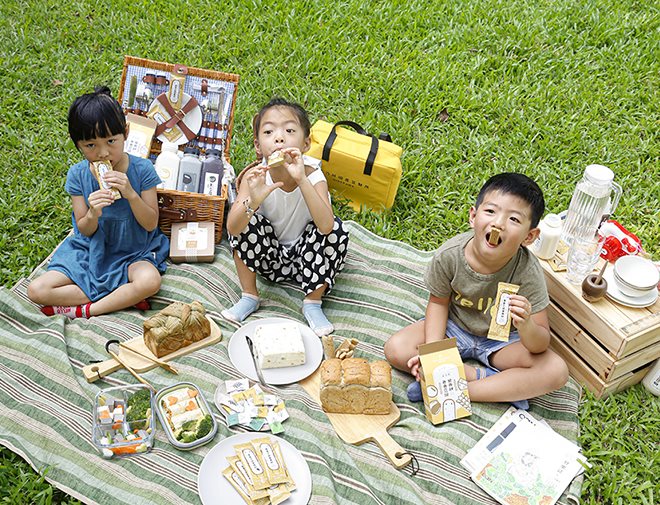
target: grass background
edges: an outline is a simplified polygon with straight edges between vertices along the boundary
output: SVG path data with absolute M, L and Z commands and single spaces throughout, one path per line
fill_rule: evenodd
M 231 161 L 239 169 L 253 159 L 250 120 L 259 107 L 275 94 L 304 103 L 312 119 L 352 119 L 374 133 L 388 132 L 404 149 L 402 182 L 392 211 L 356 214 L 340 202 L 334 204 L 339 217 L 356 220 L 378 234 L 429 250 L 467 227 L 467 211 L 485 178 L 500 171 L 519 171 L 534 177 L 544 190 L 549 211 L 566 209 L 573 189 L 587 164 L 599 162 L 612 168 L 625 193 L 614 216 L 638 235 L 656 260 L 660 257 L 660 165 L 659 161 L 660 19 L 657 2 L 631 0 L 445 1 L 301 0 L 155 1 L 5 0 L 0 5 L 0 244 L 0 283 L 7 288 L 31 272 L 70 229 L 70 203 L 63 189 L 67 168 L 81 158 L 66 136 L 66 110 L 73 99 L 98 84 L 107 84 L 117 93 L 124 54 L 240 74 Z M 583 491 L 583 503 L 656 503 L 660 492 L 657 476 L 660 409 L 658 400 L 638 386 L 600 402 L 587 392 L 580 410 L 582 448 L 594 467 L 587 474 Z M 3 448 L 0 453 L 0 503 L 68 503 L 72 500 L 46 484 L 19 458 Z

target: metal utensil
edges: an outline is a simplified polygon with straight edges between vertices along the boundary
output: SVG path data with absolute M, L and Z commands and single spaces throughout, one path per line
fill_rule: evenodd
M 215 124 L 216 128 L 214 131 L 213 140 L 215 145 L 216 132 L 217 132 L 218 127 L 221 131 L 220 136 L 220 149 L 221 153 L 224 152 L 224 133 L 225 111 L 226 94 L 226 90 L 223 86 L 220 90 L 218 98 L 218 120 Z
M 199 135 L 197 144 L 199 148 L 203 147 L 205 148 L 208 146 L 207 141 L 210 130 L 209 113 L 210 115 L 210 101 L 207 95 L 202 100 L 200 104 L 203 113 L 202 130 L 203 135 Z M 199 137 L 204 139 L 202 147 L 200 144 Z
M 137 76 L 133 75 L 130 80 L 127 106 L 132 113 L 135 109 L 135 103 L 137 87 Z
M 267 384 L 263 377 L 261 369 L 258 363 L 254 352 L 253 343 L 250 337 L 246 336 L 247 343 L 250 353 L 257 375 L 258 379 L 261 384 L 265 385 Z
M 215 120 L 211 126 L 213 130 L 211 138 L 210 143 L 211 148 L 215 148 L 215 142 L 218 125 L 219 118 L 220 114 L 220 107 L 221 97 L 224 93 L 224 88 L 221 88 L 219 94 L 214 94 L 210 101 L 210 110 Z

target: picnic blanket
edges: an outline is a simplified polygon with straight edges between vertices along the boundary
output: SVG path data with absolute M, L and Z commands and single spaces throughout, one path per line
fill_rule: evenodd
M 219 428 L 215 441 L 187 453 L 170 446 L 160 425 L 157 429 L 155 445 L 151 453 L 107 461 L 99 456 L 91 441 L 92 402 L 99 389 L 137 382 L 123 369 L 101 381 L 87 383 L 80 370 L 92 361 L 108 359 L 103 346 L 108 338 L 126 340 L 142 334 L 142 320 L 174 301 L 201 300 L 223 331 L 223 341 L 176 360 L 178 377 L 158 367 L 142 375 L 158 389 L 186 380 L 197 384 L 211 404 L 219 381 L 242 377 L 229 360 L 227 344 L 237 327 L 223 320 L 218 314 L 239 299 L 240 289 L 228 245 L 224 240 L 216 249 L 216 260 L 211 264 L 170 265 L 150 311 L 127 310 L 86 320 L 44 316 L 26 297 L 27 278 L 11 289 L 0 290 L 0 443 L 27 460 L 37 470 L 45 473 L 47 481 L 87 504 L 198 504 L 197 473 L 203 458 L 217 442 L 244 429 L 227 427 L 224 417 L 212 406 Z M 393 397 L 401 412 L 401 420 L 388 432 L 404 448 L 415 455 L 421 469 L 414 477 L 408 467 L 397 471 L 374 443 L 350 446 L 338 438 L 324 413 L 298 383 L 276 388 L 291 415 L 281 436 L 300 450 L 312 472 L 312 504 L 491 504 L 496 502 L 476 486 L 458 462 L 509 406 L 495 403 L 474 404 L 472 416 L 433 427 L 425 418 L 422 403 L 410 404 L 404 395 L 411 376 L 393 371 Z M 347 262 L 333 290 L 324 300 L 324 307 L 338 335 L 359 339 L 361 355 L 370 360 L 383 358 L 383 344 L 391 334 L 422 317 L 428 295 L 421 276 L 432 253 L 378 237 L 352 221 L 347 223 L 351 236 Z M 531 413 L 572 441 L 578 434 L 577 412 L 580 387 L 572 380 L 559 391 L 531 400 Z M 262 307 L 246 321 L 269 317 L 284 317 L 304 322 L 301 312 L 302 291 L 294 286 L 260 283 Z M 583 480 L 576 478 L 559 503 L 577 503 Z M 32 275 L 43 272 L 43 263 Z

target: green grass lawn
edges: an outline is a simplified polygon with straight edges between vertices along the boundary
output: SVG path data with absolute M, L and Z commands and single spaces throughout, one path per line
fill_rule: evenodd
M 520 171 L 533 177 L 543 187 L 550 212 L 564 209 L 586 165 L 599 162 L 612 168 L 625 193 L 614 216 L 641 238 L 648 252 L 660 260 L 660 162 L 659 149 L 660 113 L 660 18 L 657 3 L 633 0 L 606 1 L 542 0 L 429 1 L 313 0 L 263 1 L 104 1 L 4 0 L 0 6 L 0 234 L 0 282 L 7 288 L 32 271 L 70 229 L 70 203 L 63 189 L 67 168 L 81 158 L 67 138 L 66 111 L 73 98 L 102 83 L 118 91 L 124 54 L 241 74 L 231 152 L 233 164 L 239 169 L 253 159 L 250 118 L 271 96 L 280 95 L 304 103 L 312 118 L 353 119 L 374 133 L 387 132 L 404 148 L 404 174 L 394 207 L 389 212 L 356 214 L 338 202 L 335 210 L 343 219 L 354 219 L 376 233 L 428 250 L 467 227 L 467 211 L 485 178 L 500 171 Z M 587 393 L 580 409 L 581 443 L 594 468 L 587 472 L 583 492 L 583 503 L 657 503 L 660 492 L 657 476 L 660 408 L 658 400 L 638 385 L 602 402 Z M 19 458 L 3 448 L 0 461 L 0 503 L 69 503 L 69 497 L 50 487 Z

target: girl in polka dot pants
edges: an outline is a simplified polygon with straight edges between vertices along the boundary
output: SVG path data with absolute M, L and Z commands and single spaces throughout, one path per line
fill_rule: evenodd
M 258 157 L 264 159 L 261 164 L 246 168 L 239 177 L 237 198 L 227 217 L 227 229 L 242 292 L 240 300 L 230 308 L 221 312 L 224 318 L 240 323 L 259 307 L 260 300 L 256 285 L 257 273 L 273 282 L 291 281 L 299 284 L 305 293 L 302 311 L 311 329 L 319 336 L 331 333 L 334 329 L 321 308 L 321 297 L 333 286 L 337 273 L 343 268 L 348 246 L 348 234 L 342 223 L 333 213 L 326 180 L 320 168 L 320 161 L 302 155 L 309 148 L 311 124 L 306 112 L 300 105 L 276 98 L 263 107 L 253 120 L 254 142 Z

